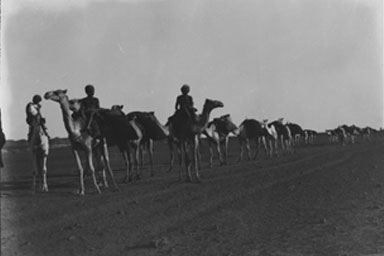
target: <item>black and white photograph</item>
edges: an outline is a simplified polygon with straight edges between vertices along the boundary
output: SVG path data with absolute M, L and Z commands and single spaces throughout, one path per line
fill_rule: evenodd
M 377 256 L 384 254 L 384 1 L 377 0 L 1 0 L 0 109 L 0 168 L 1 256 L 68 256 L 140 255 L 189 256 Z

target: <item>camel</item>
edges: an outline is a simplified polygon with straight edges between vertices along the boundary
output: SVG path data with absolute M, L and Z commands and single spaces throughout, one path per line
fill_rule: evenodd
M 361 134 L 364 140 L 369 141 L 371 140 L 371 136 L 374 132 L 373 128 L 367 126 L 367 127 L 361 129 Z
M 346 142 L 348 142 L 355 145 L 357 136 L 361 134 L 361 128 L 358 127 L 354 125 L 349 126 L 347 125 L 342 125 L 341 127 L 343 128 L 346 134 Z
M 336 129 L 328 129 L 325 131 L 328 136 L 328 139 L 329 143 L 334 144 L 332 143 L 337 143 L 339 138 L 339 134 L 337 133 Z
M 147 149 L 150 165 L 150 175 L 154 177 L 153 163 L 154 141 L 166 139 L 169 135 L 169 131 L 168 128 L 161 124 L 155 115 L 153 111 L 150 112 L 134 111 L 126 115 L 129 120 L 134 120 L 138 123 L 138 127 L 139 127 L 143 135 L 140 145 L 140 167 L 143 168 L 143 151 Z
M 102 128 L 107 140 L 108 146 L 117 145 L 124 158 L 126 169 L 126 175 L 123 182 L 133 182 L 133 171 L 135 172 L 137 181 L 140 179 L 139 168 L 138 169 L 139 161 L 139 150 L 141 142 L 143 138 L 143 134 L 140 128 L 140 126 L 135 119 L 129 120 L 123 111 L 123 105 L 113 105 L 110 110 L 103 110 L 109 112 L 106 119 L 106 124 Z M 131 152 L 131 147 L 133 150 L 133 158 L 134 160 L 132 165 Z M 116 116 L 120 118 L 116 119 Z
M 30 124 L 31 128 L 31 134 L 29 142 L 29 146 L 31 150 L 32 156 L 33 179 L 33 183 L 32 188 L 33 192 L 36 192 L 36 180 L 38 175 L 42 177 L 42 181 L 41 192 L 48 192 L 47 177 L 47 160 L 49 152 L 49 138 L 43 128 L 41 124 L 41 116 L 37 114 L 38 115 L 33 115 Z
M 213 153 L 212 144 L 216 144 L 217 151 L 221 165 L 227 164 L 228 148 L 229 137 L 230 133 L 237 135 L 238 127 L 233 123 L 229 114 L 227 114 L 215 119 L 214 117 L 213 121 L 209 122 L 207 127 L 203 133 L 207 138 L 209 146 L 209 164 L 212 169 L 213 163 Z M 221 147 L 224 146 L 224 155 L 222 152 Z
M 304 132 L 304 138 L 305 144 L 314 144 L 314 141 L 317 135 L 317 132 L 313 130 L 307 129 L 305 129 Z
M 193 167 L 195 171 L 195 178 L 197 182 L 200 182 L 200 177 L 198 169 L 198 156 L 199 138 L 202 133 L 207 127 L 211 111 L 216 108 L 224 107 L 224 105 L 221 101 L 206 99 L 203 108 L 202 113 L 198 115 L 196 120 L 193 120 L 187 109 L 182 109 L 176 112 L 174 116 L 170 117 L 168 122 L 170 134 L 169 140 L 171 149 L 171 151 L 174 143 L 177 147 L 179 158 L 184 163 L 186 170 L 187 182 L 192 182 L 191 168 Z M 182 180 L 182 168 L 180 168 L 179 175 L 179 180 Z M 191 153 L 193 162 L 191 162 L 190 155 Z
M 93 153 L 95 153 L 101 163 L 106 165 L 110 177 L 116 190 L 118 190 L 118 187 L 115 181 L 114 175 L 110 165 L 108 150 L 105 137 L 96 138 L 98 137 L 92 135 L 86 130 L 87 126 L 84 118 L 79 115 L 71 116 L 71 107 L 77 107 L 79 102 L 74 101 L 71 103 L 77 103 L 72 106 L 67 95 L 67 90 L 56 90 L 52 91 L 45 92 L 44 98 L 59 103 L 62 113 L 65 128 L 67 132 L 79 171 L 80 184 L 79 195 L 85 195 L 84 176 L 84 172 L 79 153 L 81 151 L 85 151 L 87 156 L 87 165 L 91 172 L 93 183 L 98 194 L 102 193 L 97 183 L 93 161 Z M 107 182 L 103 185 L 107 186 Z M 105 171 L 103 167 L 103 174 Z
M 304 131 L 300 125 L 293 123 L 289 122 L 288 121 L 286 125 L 289 127 L 291 134 L 291 144 L 294 145 L 298 145 L 300 142 L 302 140 L 300 139 L 305 137 L 305 135 Z
M 280 145 L 283 152 L 289 153 L 293 153 L 292 144 L 292 139 L 291 132 L 288 125 L 283 124 L 283 118 L 280 118 L 273 122 L 269 124 L 272 125 L 275 127 L 278 137 L 278 138 L 275 142 L 275 146 L 277 150 L 277 144 L 280 139 Z
M 242 161 L 244 152 L 243 148 L 245 143 L 246 148 L 248 156 L 248 160 L 256 159 L 259 151 L 260 141 L 264 147 L 267 156 L 272 155 L 272 151 L 270 154 L 267 145 L 267 141 L 273 132 L 273 127 L 267 129 L 265 124 L 254 119 L 246 119 L 240 124 L 239 128 L 238 137 L 240 145 L 240 154 L 238 162 Z M 255 154 L 253 158 L 251 155 L 251 146 L 250 141 L 254 140 L 256 145 L 255 150 Z M 271 149 L 272 150 L 272 146 Z
M 269 157 L 273 157 L 274 155 L 278 156 L 278 150 L 277 152 L 276 142 L 278 139 L 278 134 L 274 125 L 272 124 L 268 124 L 268 119 L 264 119 L 261 124 L 263 129 L 265 130 L 265 132 L 266 136 L 264 136 L 265 140 L 265 148 L 267 151 L 267 156 Z M 269 145 L 269 150 L 268 148 Z

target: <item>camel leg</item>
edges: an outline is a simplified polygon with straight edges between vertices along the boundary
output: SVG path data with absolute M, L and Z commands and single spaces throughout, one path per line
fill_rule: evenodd
M 174 146 L 173 142 L 171 138 L 168 138 L 168 143 L 170 155 L 170 165 L 168 171 L 169 172 L 173 169 L 174 163 Z
M 125 184 L 126 183 L 131 181 L 132 179 L 131 175 L 132 175 L 131 163 L 130 156 L 130 152 L 126 149 L 121 149 L 121 152 L 123 156 L 126 168 L 126 175 L 124 179 Z
M 271 156 L 275 155 L 277 157 L 279 156 L 278 149 L 277 150 L 275 139 L 271 139 L 273 140 L 270 140 L 269 145 L 270 143 L 270 148 Z
M 182 151 L 182 156 L 184 156 L 184 161 L 186 170 L 187 182 L 192 182 L 191 170 L 190 169 L 189 149 L 186 141 L 182 143 L 182 148 L 181 153 Z
M 229 140 L 229 136 L 227 136 L 225 137 L 224 146 L 224 164 L 226 165 L 228 164 L 227 160 L 228 162 L 228 148 Z
M 115 180 L 115 178 L 111 167 L 110 164 L 109 154 L 106 140 L 104 138 L 103 148 L 103 152 L 102 156 L 103 156 L 104 163 L 108 171 L 108 173 L 112 181 L 114 187 L 118 192 L 119 190 L 119 188 Z M 105 184 L 107 184 L 106 181 L 105 179 Z M 104 178 L 105 176 L 105 171 L 104 173 Z
M 264 146 L 264 150 L 267 158 L 271 155 L 268 154 L 270 154 L 268 149 L 266 141 L 266 137 L 264 136 L 261 137 L 263 148 Z
M 238 159 L 237 162 L 239 162 L 243 160 L 244 149 L 243 148 L 243 141 L 240 137 L 239 139 L 240 149 L 240 154 Z
M 280 136 L 280 143 L 282 151 L 285 152 L 286 149 L 284 145 L 284 140 L 283 136 Z
M 178 150 L 177 154 L 178 152 L 179 164 L 179 181 L 182 181 L 182 174 L 183 168 L 182 164 L 185 163 L 185 152 L 184 143 L 181 144 L 177 145 L 178 149 Z
M 43 184 L 42 185 L 42 192 L 48 192 L 47 177 L 47 160 L 48 156 L 43 151 L 41 159 L 41 164 L 40 169 L 41 171 Z
M 280 150 L 279 147 L 279 137 L 274 140 L 275 144 L 274 142 L 275 146 L 274 144 L 275 147 L 275 150 L 278 156 Z
M 154 176 L 153 163 L 153 157 L 154 149 L 153 140 L 151 139 L 149 139 L 148 144 L 148 154 L 150 165 L 150 174 L 152 178 Z
M 104 163 L 102 154 L 101 149 L 98 148 L 95 152 L 95 158 L 97 159 L 97 163 L 98 163 L 101 174 L 102 182 L 100 180 L 99 182 L 100 185 L 98 186 L 104 186 L 106 188 L 108 187 L 108 183 L 106 177 L 105 168 L 105 163 Z M 100 179 L 100 177 L 98 178 Z
M 147 147 L 146 142 L 141 142 L 139 146 L 139 159 L 140 169 L 143 169 L 144 161 L 144 152 L 146 145 Z
M 197 182 L 200 182 L 199 167 L 199 137 L 197 135 L 194 137 L 193 150 L 194 150 L 193 154 L 194 166 L 195 170 L 195 174 Z
M 82 166 L 81 160 L 79 154 L 80 153 L 76 150 L 73 150 L 73 153 L 75 157 L 76 162 L 78 167 L 80 179 L 80 188 L 79 193 L 80 195 L 84 195 L 85 194 L 84 181 L 84 170 Z
M 211 169 L 213 166 L 213 151 L 212 144 L 209 140 L 208 144 L 209 142 L 209 165 Z
M 272 156 L 277 155 L 277 153 L 274 147 L 275 145 L 275 141 L 274 143 L 275 139 L 272 137 L 267 137 L 266 140 L 266 142 L 269 147 L 270 157 L 274 157 Z
M 182 146 L 180 143 L 177 147 L 177 152 L 176 152 L 178 157 L 179 165 L 179 179 L 181 182 L 182 178 L 182 167 L 183 163 L 185 160 L 185 150 L 183 150 Z
M 37 154 L 36 150 L 32 149 L 32 169 L 33 167 L 32 174 L 32 179 L 33 177 L 32 186 L 32 190 L 34 194 L 36 191 L 36 178 L 38 171 L 38 165 L 37 160 L 38 162 Z
M 219 159 L 220 164 L 221 166 L 224 165 L 223 157 L 222 154 L 221 149 L 221 145 L 220 141 L 217 141 L 217 151 Z
M 135 144 L 134 149 L 134 166 L 136 175 L 136 179 L 139 180 L 140 180 L 139 167 L 140 148 L 140 145 L 139 144 Z
M 198 169 L 201 169 L 201 155 L 200 148 L 198 148 L 197 153 L 197 161 L 198 165 L 197 163 Z
M 90 148 L 88 148 L 86 154 L 87 152 L 87 160 L 91 171 L 92 177 L 93 182 L 98 194 L 102 193 L 97 183 L 96 175 L 95 173 L 95 169 L 93 163 L 92 149 Z
M 251 160 L 251 152 L 249 139 L 247 137 L 246 142 L 246 147 L 248 156 L 248 160 Z
M 255 153 L 253 159 L 254 161 L 257 157 L 259 152 L 259 145 L 260 147 L 259 142 L 259 138 L 255 138 Z

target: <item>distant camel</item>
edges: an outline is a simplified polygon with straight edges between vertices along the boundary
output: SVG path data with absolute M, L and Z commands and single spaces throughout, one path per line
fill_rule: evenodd
M 342 125 L 341 128 L 344 129 L 346 137 L 344 138 L 346 139 L 345 142 L 348 142 L 352 144 L 355 144 L 357 136 L 361 134 L 361 128 L 358 127 L 354 125 L 349 126 L 347 125 Z
M 202 113 L 197 116 L 197 120 L 193 120 L 187 109 L 180 110 L 173 116 L 168 120 L 170 135 L 170 144 L 171 146 L 174 142 L 177 147 L 179 153 L 179 157 L 185 165 L 187 178 L 188 183 L 192 181 L 191 171 L 191 167 L 193 167 L 195 171 L 195 177 L 197 181 L 200 181 L 200 178 L 198 170 L 198 157 L 199 137 L 206 128 L 208 124 L 210 114 L 213 109 L 218 108 L 224 106 L 222 102 L 215 100 L 206 99 L 204 104 Z M 181 175 L 182 169 L 180 169 L 179 176 L 180 181 L 181 179 Z M 192 155 L 192 163 L 190 157 Z
M 161 124 L 155 115 L 153 111 L 151 112 L 147 112 L 136 111 L 128 113 L 126 116 L 130 120 L 134 120 L 138 123 L 138 127 L 139 127 L 143 135 L 140 145 L 140 167 L 143 168 L 143 151 L 147 150 L 149 158 L 151 176 L 154 176 L 153 165 L 153 159 L 154 147 L 153 143 L 154 141 L 166 139 L 169 135 L 169 131 L 168 128 Z
M 139 123 L 134 119 L 129 120 L 123 111 L 123 105 L 113 105 L 110 111 L 116 115 L 120 116 L 117 123 L 112 120 L 106 120 L 106 124 L 104 127 L 104 133 L 107 139 L 108 146 L 117 145 L 124 158 L 126 169 L 126 175 L 124 181 L 129 182 L 133 181 L 133 169 L 136 175 L 136 179 L 140 179 L 139 168 L 139 155 L 140 145 L 144 135 L 143 134 Z M 133 150 L 133 165 L 132 162 L 130 151 L 131 146 Z
M 220 118 L 214 118 L 213 121 L 209 122 L 206 128 L 203 133 L 207 138 L 209 146 L 209 162 L 211 169 L 213 165 L 213 153 L 212 144 L 215 144 L 216 146 L 221 166 L 222 165 L 227 164 L 228 151 L 228 147 L 229 137 L 230 133 L 237 134 L 238 127 L 233 123 L 229 114 L 218 117 Z M 221 146 L 224 146 L 224 155 L 222 152 Z
M 275 127 L 278 137 L 278 138 L 275 143 L 275 146 L 277 150 L 278 141 L 280 141 L 280 145 L 283 152 L 290 153 L 294 152 L 293 151 L 292 146 L 292 137 L 291 132 L 288 125 L 284 124 L 283 123 L 283 118 L 280 118 L 275 121 L 271 122 L 270 125 L 272 125 Z
M 69 138 L 79 171 L 80 183 L 79 195 L 85 195 L 84 178 L 84 171 L 79 154 L 79 151 L 85 151 L 87 155 L 87 164 L 91 172 L 94 185 L 96 189 L 97 193 L 102 193 L 96 180 L 95 169 L 93 163 L 93 151 L 97 154 L 99 160 L 106 165 L 109 174 L 115 188 L 118 189 L 112 170 L 110 166 L 108 150 L 106 140 L 104 137 L 97 138 L 86 130 L 87 126 L 86 121 L 79 115 L 75 117 L 71 116 L 70 103 L 67 94 L 67 90 L 57 90 L 53 91 L 45 92 L 44 98 L 59 103 L 61 108 L 65 128 L 69 136 Z M 103 172 L 104 174 L 104 167 Z
M 6 142 L 5 134 L 4 133 L 2 127 L 1 110 L 0 108 L 0 168 L 4 167 L 2 156 L 2 150 Z
M 267 135 L 264 136 L 265 140 L 264 142 L 265 144 L 265 148 L 267 151 L 267 156 L 269 157 L 278 156 L 278 151 L 276 146 L 276 142 L 278 139 L 278 134 L 274 125 L 268 123 L 268 119 L 264 119 L 262 122 L 262 127 Z
M 301 139 L 306 137 L 304 131 L 301 126 L 295 123 L 288 122 L 286 125 L 289 127 L 291 134 L 291 143 L 292 145 L 296 145 L 300 144 Z
M 338 130 L 336 129 L 328 129 L 325 131 L 328 136 L 328 139 L 329 143 L 337 143 L 339 139 L 339 137 Z
M 267 156 L 272 156 L 273 152 L 273 147 L 271 143 L 270 150 L 268 150 L 268 146 L 267 142 L 270 141 L 270 136 L 277 136 L 273 126 L 267 127 L 266 121 L 265 119 L 265 123 L 258 121 L 254 119 L 246 119 L 240 124 L 239 128 L 238 137 L 240 145 L 240 155 L 238 161 L 240 161 L 243 159 L 244 149 L 244 142 L 247 152 L 248 160 L 256 159 L 259 151 L 260 143 L 263 145 L 265 152 Z M 250 142 L 254 139 L 255 149 L 255 153 L 253 157 L 251 155 L 251 146 Z
M 315 139 L 317 135 L 317 132 L 313 130 L 307 129 L 305 129 L 304 132 L 304 140 L 306 144 L 313 144 Z

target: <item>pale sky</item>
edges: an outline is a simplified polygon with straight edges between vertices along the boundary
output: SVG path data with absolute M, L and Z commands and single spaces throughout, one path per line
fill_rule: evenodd
M 221 100 L 224 104 L 224 108 L 212 111 L 211 118 L 229 113 L 237 125 L 246 118 L 265 119 L 273 120 L 282 117 L 303 127 L 320 131 L 343 124 L 353 124 L 378 128 L 383 126 L 383 4 L 380 0 L 101 0 L 4 0 L 1 3 L 1 44 L 2 48 L 0 100 L 4 131 L 8 139 L 25 139 L 28 129 L 25 120 L 25 106 L 35 93 L 43 95 L 47 90 L 68 89 L 69 98 L 83 98 L 85 84 L 93 84 L 102 107 L 108 108 L 115 104 L 123 104 L 126 112 L 138 110 L 155 112 L 160 121 L 165 123 L 168 116 L 173 115 L 175 100 L 183 83 L 190 84 L 196 107 L 200 111 L 206 98 Z M 67 137 L 58 103 L 42 100 L 42 113 L 46 118 L 51 137 Z

